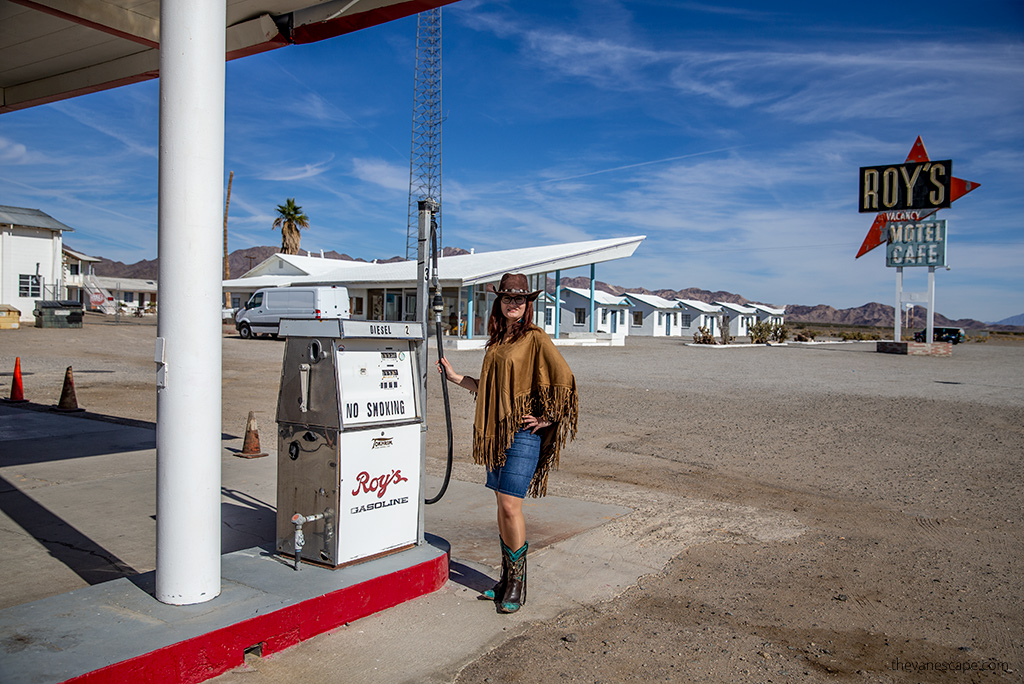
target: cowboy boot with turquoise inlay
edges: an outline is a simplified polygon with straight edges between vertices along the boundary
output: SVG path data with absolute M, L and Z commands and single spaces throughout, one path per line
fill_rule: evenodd
M 505 544 L 501 538 L 499 537 L 502 558 L 500 578 L 493 588 L 484 591 L 480 598 L 488 600 L 496 600 L 503 597 L 508 578 L 509 566 L 509 555 L 513 552 Z
M 526 602 L 527 586 L 527 555 L 528 543 L 524 543 L 522 547 L 514 552 L 510 552 L 508 557 L 509 567 L 507 581 L 504 594 L 499 605 L 500 611 L 504 613 L 514 613 Z

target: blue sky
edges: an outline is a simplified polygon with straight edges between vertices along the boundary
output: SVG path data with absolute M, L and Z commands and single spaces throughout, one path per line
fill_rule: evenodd
M 1024 312 L 1024 6 L 1019 2 L 669 2 L 462 1 L 443 9 L 444 244 L 480 251 L 639 234 L 649 236 L 632 258 L 598 266 L 598 279 L 626 287 L 727 290 L 764 303 L 852 307 L 872 301 L 892 304 L 896 273 L 884 266 L 884 248 L 854 259 L 874 216 L 857 212 L 858 167 L 902 162 L 920 134 L 932 159 L 953 159 L 955 176 L 982 184 L 939 215 L 950 223 L 949 269 L 937 276 L 937 310 L 946 315 L 992 321 Z M 311 220 L 302 248 L 333 250 L 368 259 L 404 255 L 416 28 L 415 17 L 312 45 L 294 46 L 228 63 L 226 174 L 233 169 L 228 248 L 280 244 L 279 233 L 270 231 L 276 205 L 293 196 Z M 153 81 L 0 116 L 0 204 L 39 208 L 76 229 L 66 241 L 78 250 L 128 262 L 157 257 L 158 83 Z M 906 289 L 925 289 L 925 269 L 907 269 Z

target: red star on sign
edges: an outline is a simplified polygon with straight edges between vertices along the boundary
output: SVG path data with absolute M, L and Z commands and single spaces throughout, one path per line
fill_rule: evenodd
M 888 215 L 885 211 L 877 215 L 856 256 L 858 258 L 886 242 L 885 233 L 885 227 L 888 221 Z M 980 184 L 953 177 L 950 182 L 950 202 L 955 201 L 979 186 Z M 931 160 L 919 135 L 907 157 L 906 162 L 926 162 Z M 937 209 L 933 209 L 919 217 L 923 219 L 937 212 Z

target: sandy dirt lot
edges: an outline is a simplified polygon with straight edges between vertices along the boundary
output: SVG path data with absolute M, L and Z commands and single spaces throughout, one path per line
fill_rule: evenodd
M 628 505 L 645 514 L 630 517 L 623 534 L 663 545 L 683 536 L 691 512 L 742 506 L 788 522 L 785 533 L 771 533 L 753 523 L 747 533 L 707 531 L 698 543 L 681 543 L 668 565 L 609 602 L 582 606 L 534 625 L 462 669 L 459 682 L 574 681 L 586 682 L 659 681 L 774 682 L 802 681 L 945 682 L 1021 681 L 1024 628 L 1024 582 L 1021 578 L 1024 498 L 1024 345 L 959 344 L 951 358 L 900 357 L 874 353 L 874 343 L 723 349 L 693 348 L 677 340 L 629 338 L 625 348 L 563 348 L 582 393 L 580 433 L 551 480 L 551 493 Z M 27 398 L 38 403 L 56 403 L 66 366 L 73 365 L 79 404 L 93 412 L 145 421 L 155 421 L 154 325 L 148 320 L 117 325 L 91 316 L 82 330 L 0 330 L 0 391 L 7 394 L 15 356 L 21 356 Z M 223 431 L 240 439 L 248 411 L 254 410 L 265 433 L 272 433 L 283 343 L 268 339 L 244 341 L 225 330 Z M 471 395 L 454 390 L 457 478 L 479 480 L 482 472 L 468 461 Z M 431 383 L 429 468 L 440 470 L 443 414 L 435 381 Z M 449 353 L 455 368 L 474 375 L 483 352 Z

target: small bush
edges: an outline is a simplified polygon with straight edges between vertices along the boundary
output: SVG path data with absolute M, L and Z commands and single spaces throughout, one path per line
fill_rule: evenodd
M 694 332 L 693 339 L 695 344 L 706 344 L 715 345 L 717 342 L 714 336 L 710 332 L 706 326 L 701 326 L 695 334 Z
M 804 342 L 813 342 L 817 336 L 821 334 L 816 329 L 803 329 L 795 335 L 795 341 Z
M 765 344 L 769 342 L 774 331 L 774 326 L 766 321 L 760 321 L 748 328 L 748 334 L 753 344 Z
M 788 339 L 790 332 L 789 328 L 784 324 L 774 324 L 771 336 L 773 340 L 779 343 L 783 343 Z

